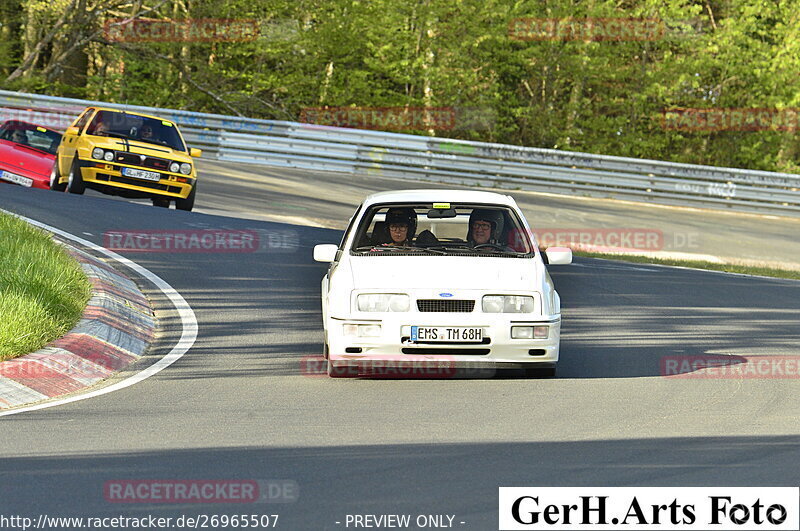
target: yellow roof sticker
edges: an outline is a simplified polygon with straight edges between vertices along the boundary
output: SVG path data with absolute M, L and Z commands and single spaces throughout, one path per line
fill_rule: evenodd
M 45 133 L 48 131 L 45 128 L 41 127 L 39 127 L 35 128 L 40 132 Z
M 433 203 L 433 208 L 436 209 L 450 209 L 450 203 Z
M 172 127 L 172 123 L 171 123 L 167 121 L 163 121 L 162 119 L 162 124 L 169 127 Z

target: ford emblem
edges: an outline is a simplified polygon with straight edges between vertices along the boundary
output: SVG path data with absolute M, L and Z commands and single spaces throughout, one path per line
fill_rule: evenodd
M 448 293 L 444 292 L 445 293 L 440 293 L 439 296 L 445 298 L 452 297 L 453 295 L 452 293 Z

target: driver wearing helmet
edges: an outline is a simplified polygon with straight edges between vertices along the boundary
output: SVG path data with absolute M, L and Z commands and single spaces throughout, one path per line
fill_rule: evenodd
M 499 240 L 503 230 L 503 215 L 500 211 L 487 209 L 474 209 L 470 216 L 467 240 L 470 246 L 474 247 L 482 245 L 489 245 L 502 248 L 506 246 Z
M 386 227 L 388 231 L 390 239 L 388 243 L 382 244 L 388 246 L 405 246 L 410 245 L 414 237 L 417 225 L 417 216 L 413 209 L 409 208 L 391 208 L 387 213 L 385 219 Z
M 27 135 L 22 129 L 16 129 L 11 132 L 10 139 L 13 142 L 26 145 L 28 144 L 27 139 Z

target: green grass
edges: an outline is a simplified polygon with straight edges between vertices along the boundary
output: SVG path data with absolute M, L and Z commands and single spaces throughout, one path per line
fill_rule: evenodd
M 595 258 L 599 258 L 637 263 L 676 266 L 691 268 L 712 270 L 752 275 L 792 279 L 800 279 L 800 270 L 779 269 L 766 266 L 757 266 L 741 264 L 728 264 L 697 260 L 690 260 L 666 258 L 658 258 L 618 253 L 603 253 L 579 251 L 573 251 L 574 255 Z
M 0 361 L 33 352 L 53 340 L 63 335 L 76 325 L 82 314 L 90 295 L 90 284 L 76 261 L 71 257 L 44 232 L 12 216 L 0 213 Z

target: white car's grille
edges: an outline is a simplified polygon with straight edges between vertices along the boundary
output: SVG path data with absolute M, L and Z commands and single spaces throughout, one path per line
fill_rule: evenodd
M 417 299 L 417 307 L 420 312 L 458 312 L 465 313 L 472 312 L 474 308 L 475 302 L 474 300 L 452 300 L 448 299 L 444 300 L 436 299 Z

